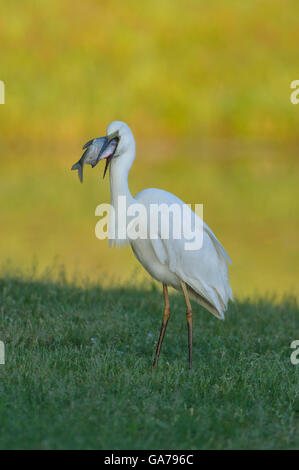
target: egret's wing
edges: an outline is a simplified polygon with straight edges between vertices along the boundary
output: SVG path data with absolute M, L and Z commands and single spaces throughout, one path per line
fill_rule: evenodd
M 161 240 L 167 253 L 167 263 L 170 270 L 173 272 L 197 293 L 201 297 L 205 299 L 214 306 L 219 314 L 220 318 L 223 318 L 223 313 L 226 309 L 228 300 L 232 295 L 228 280 L 227 265 L 226 261 L 223 257 L 219 256 L 207 232 L 204 232 L 203 246 L 200 250 L 190 251 L 186 251 L 184 245 L 184 240 Z M 158 256 L 156 249 L 155 254 Z
M 215 308 L 213 309 L 205 307 L 217 316 L 223 318 L 223 313 L 226 309 L 229 298 L 232 298 L 232 292 L 229 283 L 227 262 L 230 258 L 210 228 L 195 214 L 189 209 L 192 213 L 192 217 L 199 220 L 203 230 L 202 248 L 194 250 L 186 250 L 185 243 L 190 241 L 183 238 L 177 239 L 170 236 L 169 239 L 162 238 L 162 231 L 160 225 L 157 230 L 157 239 L 150 238 L 150 242 L 157 257 L 160 262 L 165 265 L 191 288 L 199 297 L 194 299 L 203 304 L 199 299 L 204 299 Z M 150 189 L 141 192 L 135 197 L 141 202 L 148 206 L 152 203 L 183 204 L 181 200 L 171 194 L 160 190 Z M 172 234 L 172 227 L 170 227 L 170 235 Z
M 228 254 L 213 232 L 208 226 L 205 222 L 203 222 L 204 228 L 204 229 L 209 235 L 212 240 L 217 251 L 231 264 L 232 264 L 232 261 Z
M 223 318 L 223 312 L 226 310 L 228 299 L 233 297 L 229 284 L 227 264 L 226 259 L 219 248 L 215 246 L 215 241 L 210 236 L 210 231 L 206 231 L 204 226 L 203 241 L 203 245 L 200 250 L 190 251 L 185 251 L 185 240 L 173 239 L 162 239 L 160 235 L 157 239 L 150 239 L 153 249 L 159 261 L 165 265 L 191 288 L 200 297 L 194 298 L 219 318 Z M 216 311 L 203 304 L 202 299 L 205 299 L 211 306 L 215 307 Z
M 203 245 L 201 249 L 193 251 L 185 251 L 184 240 L 170 239 L 161 239 L 160 241 L 164 248 L 166 255 L 161 256 L 162 251 L 156 242 L 153 247 L 158 258 L 163 264 L 167 264 L 170 270 L 176 274 L 181 279 L 196 293 L 202 298 L 207 300 L 210 304 L 216 308 L 217 312 L 211 312 L 220 318 L 224 318 L 223 314 L 226 309 L 229 298 L 232 298 L 232 293 L 229 285 L 227 263 L 223 255 L 218 252 L 208 232 L 204 229 L 203 240 Z

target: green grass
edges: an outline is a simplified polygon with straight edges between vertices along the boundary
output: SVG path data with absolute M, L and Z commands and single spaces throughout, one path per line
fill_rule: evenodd
M 187 362 L 187 336 L 183 298 L 175 293 L 171 297 L 172 313 L 157 371 L 151 367 L 162 314 L 162 293 L 153 286 L 151 290 L 129 286 L 107 289 L 87 284 L 80 288 L 73 284 L 43 280 L 26 280 L 17 276 L 1 278 L 0 285 L 1 328 L 0 338 L 6 344 L 6 364 L 0 366 L 0 448 L 83 449 L 226 449 L 230 448 L 285 449 L 298 448 L 298 377 L 299 367 L 290 363 L 290 342 L 298 337 L 298 307 L 294 299 L 286 298 L 278 303 L 268 300 L 245 300 L 231 304 L 225 322 L 218 321 L 194 304 L 194 370 L 190 373 Z

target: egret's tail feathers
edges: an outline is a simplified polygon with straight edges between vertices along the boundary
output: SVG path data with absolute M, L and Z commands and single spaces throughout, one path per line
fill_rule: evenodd
M 197 292 L 190 286 L 188 284 L 188 291 L 190 295 L 190 298 L 195 301 L 219 319 L 224 320 L 225 318 L 224 313 L 226 309 L 227 308 L 223 305 L 224 308 L 222 310 L 219 306 L 218 308 L 201 295 Z
M 224 312 L 226 311 L 227 307 L 222 300 L 218 294 L 217 297 L 217 301 L 215 298 L 215 304 L 213 303 L 201 294 L 188 284 L 187 286 L 189 294 L 190 294 L 190 298 L 203 307 L 211 313 L 220 320 L 224 320 Z

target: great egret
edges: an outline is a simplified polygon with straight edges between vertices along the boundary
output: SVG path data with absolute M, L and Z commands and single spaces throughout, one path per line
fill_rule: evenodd
M 192 369 L 192 310 L 190 298 L 194 300 L 220 319 L 224 319 L 224 315 L 229 299 L 233 299 L 232 292 L 229 283 L 227 261 L 231 262 L 228 255 L 212 231 L 202 220 L 202 245 L 200 249 L 192 250 L 186 250 L 184 236 L 180 239 L 169 236 L 169 240 L 161 237 L 161 224 L 157 229 L 157 237 L 150 237 L 133 239 L 129 237 L 125 240 L 130 243 L 136 257 L 151 276 L 163 284 L 164 306 L 163 319 L 153 366 L 157 366 L 163 340 L 170 315 L 170 307 L 168 293 L 168 285 L 183 293 L 186 305 L 186 314 L 188 330 L 189 365 Z M 165 204 L 169 206 L 175 204 L 180 207 L 184 206 L 183 202 L 174 195 L 166 191 L 151 188 L 142 191 L 133 198 L 128 187 L 128 174 L 135 157 L 135 142 L 132 132 L 126 123 L 115 121 L 109 124 L 106 137 L 97 138 L 87 142 L 83 148 L 86 149 L 81 159 L 71 169 L 77 169 L 81 182 L 83 175 L 83 167 L 85 163 L 90 164 L 94 167 L 100 160 L 106 159 L 105 174 L 110 163 L 110 180 L 111 204 L 117 215 L 120 197 L 126 197 L 127 208 L 137 203 L 142 204 L 148 215 L 151 204 Z M 115 227 L 120 221 L 115 220 Z M 116 239 L 116 243 L 124 242 Z M 148 233 L 149 227 L 144 229 Z M 197 215 L 192 214 L 199 220 Z

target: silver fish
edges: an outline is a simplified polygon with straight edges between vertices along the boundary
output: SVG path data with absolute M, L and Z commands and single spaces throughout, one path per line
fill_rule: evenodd
M 83 170 L 84 164 L 89 164 L 93 167 L 102 159 L 107 159 L 106 164 L 104 175 L 105 175 L 110 159 L 115 152 L 118 142 L 118 138 L 114 138 L 110 140 L 106 137 L 99 137 L 89 141 L 83 146 L 83 150 L 86 149 L 79 161 L 72 166 L 71 170 L 78 170 L 79 181 L 83 182 Z

